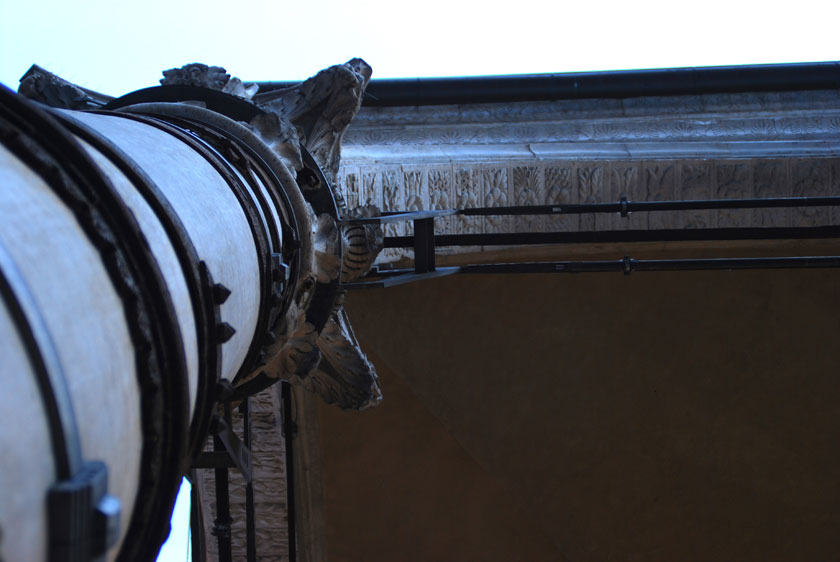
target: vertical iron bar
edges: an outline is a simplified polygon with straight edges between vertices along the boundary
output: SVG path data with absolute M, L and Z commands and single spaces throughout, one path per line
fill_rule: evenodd
M 228 469 L 224 468 L 215 468 L 216 508 L 217 514 L 214 529 L 218 543 L 219 562 L 232 562 L 231 525 L 229 494 Z M 214 432 L 214 451 L 227 453 L 223 443 L 216 432 Z M 225 401 L 224 416 L 229 428 L 231 426 L 230 401 Z
M 214 470 L 215 477 L 216 499 L 216 517 L 214 529 L 214 533 L 217 537 L 219 558 L 220 562 L 232 562 L 231 543 L 231 521 L 229 507 L 229 499 L 228 472 L 227 468 L 218 468 Z M 219 452 L 227 452 L 218 436 L 214 436 L 214 451 Z
M 282 403 L 282 420 L 285 445 L 286 482 L 289 558 L 290 562 L 296 562 L 296 520 L 294 487 L 295 483 L 294 472 L 293 442 L 296 430 L 292 415 L 291 388 L 289 383 L 282 381 L 280 388 Z
M 252 480 L 248 480 L 245 488 L 246 496 L 246 538 L 247 562 L 256 562 L 255 510 L 253 488 Z M 251 452 L 251 423 L 249 398 L 247 395 L 241 403 L 240 409 L 243 419 L 243 435 L 246 448 Z
M 205 562 L 206 558 L 203 523 L 200 510 L 201 505 L 198 490 L 198 482 L 195 470 L 188 471 L 188 479 L 191 484 L 190 529 L 190 538 L 191 558 L 192 562 Z
M 435 270 L 435 251 L 434 228 L 434 218 L 426 218 L 413 220 L 414 226 L 415 271 L 417 273 L 425 273 Z

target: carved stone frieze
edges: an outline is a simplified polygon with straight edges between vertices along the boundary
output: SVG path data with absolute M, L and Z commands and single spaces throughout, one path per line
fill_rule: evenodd
M 450 209 L 454 207 L 452 200 L 455 195 L 452 183 L 452 172 L 450 168 L 438 168 L 429 169 L 428 178 L 429 208 L 435 210 L 441 210 Z M 443 217 L 439 222 L 439 228 L 443 231 L 453 231 L 453 217 Z
M 678 183 L 680 199 L 691 200 L 710 199 L 712 195 L 712 164 L 708 161 L 699 161 L 681 162 L 678 169 L 679 177 Z M 680 228 L 707 228 L 712 227 L 712 212 L 703 210 L 696 210 L 676 214 L 676 220 L 675 227 Z
M 611 172 L 609 179 L 609 200 L 618 201 L 623 197 L 629 200 L 641 200 L 645 197 L 642 195 L 641 168 L 638 163 L 615 163 L 610 166 Z M 618 215 L 598 216 L 599 224 L 603 224 L 606 229 L 614 230 L 625 229 L 642 229 L 642 220 L 646 224 L 647 217 L 640 213 L 632 213 L 625 218 Z
M 513 190 L 513 204 L 519 206 L 542 205 L 545 198 L 541 179 L 540 169 L 534 166 L 516 166 L 512 168 Z M 514 227 L 515 231 L 527 232 L 532 231 L 536 232 L 544 230 L 545 217 L 541 215 L 527 215 L 519 217 L 514 217 Z
M 488 207 L 504 207 L 512 205 L 511 201 L 508 172 L 508 169 L 504 167 L 486 167 L 481 170 L 484 197 L 483 202 L 483 206 Z M 504 232 L 511 231 L 513 223 L 513 218 L 509 216 L 496 216 L 490 215 L 484 218 L 484 232 Z
M 754 197 L 751 162 L 733 161 L 718 163 L 716 167 L 716 189 L 715 198 L 724 199 L 749 198 Z M 723 228 L 749 226 L 751 215 L 733 210 L 721 210 L 717 215 L 717 227 Z
M 577 174 L 578 194 L 576 198 L 578 203 L 593 203 L 597 202 L 605 191 L 604 186 L 605 176 L 604 172 L 605 168 L 604 164 L 594 163 L 588 163 L 577 166 Z M 599 217 L 595 215 L 588 214 L 579 216 L 580 230 L 594 230 L 596 225 L 596 221 Z
M 483 206 L 483 191 L 478 169 L 464 165 L 456 168 L 455 173 L 455 191 L 453 199 L 458 209 Z M 473 216 L 455 217 L 454 228 L 454 234 L 469 234 L 480 233 L 483 228 L 483 217 Z
M 789 162 L 785 160 L 761 160 L 756 162 L 753 170 L 754 184 L 754 190 L 756 197 L 766 198 L 791 196 L 789 173 Z M 790 225 L 790 209 L 754 209 L 753 214 L 756 226 L 769 227 L 784 227 Z
M 412 185 L 424 186 L 429 208 L 449 208 L 618 201 L 623 196 L 635 201 L 835 194 L 839 192 L 837 162 L 840 157 L 840 91 L 813 91 L 722 94 L 616 99 L 596 99 L 473 105 L 363 108 L 344 138 L 343 186 L 360 185 L 366 196 L 390 210 L 408 210 Z M 450 217 L 435 224 L 437 233 L 467 234 L 474 233 L 808 225 L 838 223 L 840 210 L 757 209 L 716 212 L 708 211 L 581 215 Z M 411 256 L 409 251 L 387 250 L 380 259 L 391 261 Z M 404 235 L 407 229 L 403 225 L 390 227 L 386 235 Z M 441 250 L 472 252 L 478 247 Z M 402 173 L 411 169 L 410 181 Z
M 809 196 L 829 196 L 831 162 L 827 160 L 801 159 L 794 159 L 790 164 L 792 195 L 796 197 Z M 806 226 L 815 226 L 828 223 L 831 217 L 830 208 L 824 207 L 820 208 L 801 208 L 791 210 L 792 220 L 794 224 Z

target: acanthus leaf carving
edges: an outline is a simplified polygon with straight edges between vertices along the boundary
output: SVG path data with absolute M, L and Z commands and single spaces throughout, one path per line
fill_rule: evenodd
M 339 167 L 341 143 L 344 132 L 360 108 L 363 92 L 370 79 L 371 67 L 361 59 L 356 58 L 342 65 L 336 65 L 323 70 L 297 86 L 258 94 L 254 98 L 258 104 L 290 120 L 301 131 L 303 144 L 311 153 L 322 169 L 330 184 L 334 186 Z
M 304 385 L 308 390 L 318 393 L 328 404 L 335 404 L 344 409 L 362 410 L 377 405 L 382 397 L 377 374 L 375 368 L 362 351 L 349 324 L 344 308 L 340 307 L 335 311 L 322 332 L 317 342 L 323 358 L 321 365 L 303 380 Z
M 211 66 L 201 63 L 191 63 L 178 68 L 174 68 L 162 71 L 164 77 L 160 81 L 161 85 L 166 86 L 186 85 L 202 87 L 217 90 L 246 99 L 250 99 L 258 92 L 259 86 L 255 84 L 244 84 L 239 78 L 231 77 L 223 67 Z
M 112 98 L 108 96 L 82 88 L 36 65 L 32 65 L 21 79 L 18 91 L 20 95 L 52 107 L 68 109 L 97 109 L 109 102 Z
M 277 339 L 275 343 L 268 351 L 270 358 L 263 371 L 268 375 L 277 378 L 288 379 L 293 377 L 304 378 L 317 367 L 321 359 L 321 355 L 317 345 L 318 335 L 313 325 L 307 322 L 305 309 L 293 302 L 290 307 L 283 322 L 277 331 Z

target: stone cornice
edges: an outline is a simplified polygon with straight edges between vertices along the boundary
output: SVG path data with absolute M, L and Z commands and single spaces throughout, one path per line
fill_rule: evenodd
M 344 162 L 364 161 L 395 162 L 553 158 L 638 159 L 662 158 L 798 156 L 840 156 L 840 92 L 836 91 L 797 92 L 634 98 L 614 100 L 571 100 L 464 106 L 436 106 L 364 109 L 345 135 Z

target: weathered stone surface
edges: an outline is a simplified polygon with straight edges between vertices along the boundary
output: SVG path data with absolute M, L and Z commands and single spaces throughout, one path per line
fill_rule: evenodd
M 835 91 L 723 94 L 603 100 L 571 100 L 474 105 L 364 108 L 346 134 L 339 185 L 352 200 L 368 199 L 388 210 L 411 209 L 410 201 L 428 202 L 427 207 L 448 208 L 617 201 L 622 195 L 634 201 L 823 195 L 828 191 L 840 150 L 840 94 Z M 816 225 L 831 224 L 832 210 L 750 210 L 632 213 L 627 217 L 599 215 L 496 217 L 454 217 L 436 222 L 436 232 L 445 234 L 558 231 Z M 380 255 L 382 262 L 410 258 L 411 251 L 389 250 Z M 389 225 L 385 235 L 410 234 L 407 225 Z M 468 254 L 479 249 L 472 247 L 457 249 Z
M 21 95 L 52 107 L 68 109 L 97 109 L 112 99 L 111 97 L 91 91 L 76 85 L 56 75 L 51 73 L 37 65 L 32 65 L 21 79 L 18 91 Z
M 256 95 L 255 101 L 290 120 L 302 132 L 303 142 L 324 171 L 330 183 L 334 185 L 341 155 L 341 143 L 345 130 L 360 108 L 362 95 L 371 75 L 371 68 L 362 59 L 352 59 L 345 64 L 329 67 L 297 86 Z

